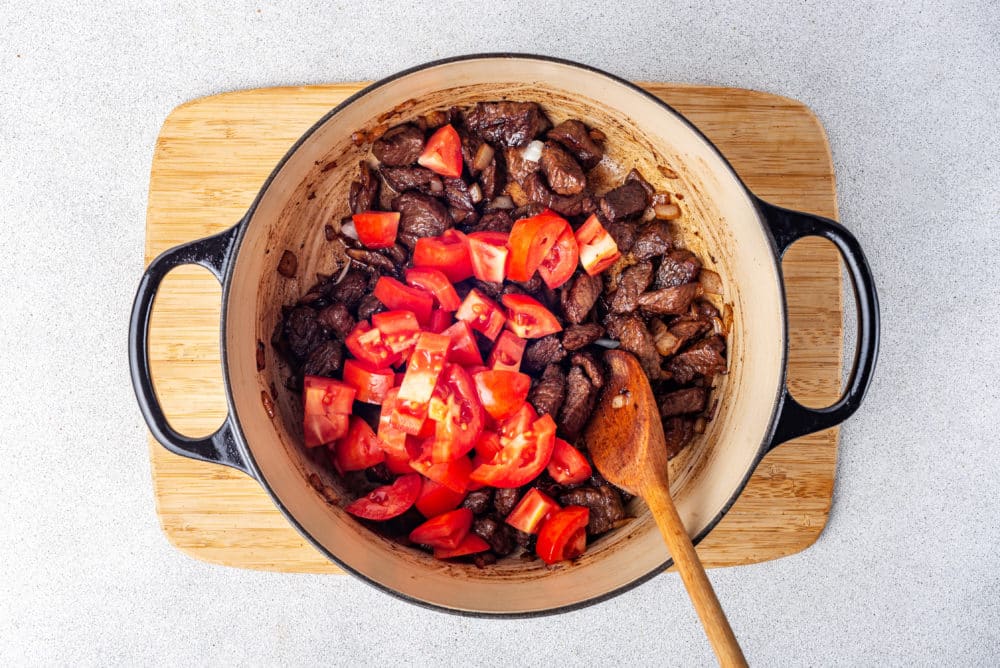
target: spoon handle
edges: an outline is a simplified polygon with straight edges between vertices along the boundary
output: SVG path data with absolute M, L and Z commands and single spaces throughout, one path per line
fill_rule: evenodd
M 721 666 L 747 666 L 746 660 L 685 528 L 669 493 L 663 484 L 651 484 L 642 490 L 644 499 L 650 508 L 687 590 Z

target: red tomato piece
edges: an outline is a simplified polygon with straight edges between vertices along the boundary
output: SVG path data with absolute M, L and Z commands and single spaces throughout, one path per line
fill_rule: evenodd
M 536 533 L 543 522 L 548 519 L 561 509 L 556 501 L 536 488 L 532 488 L 525 495 L 505 520 L 508 524 L 525 533 L 532 534 Z
M 508 236 L 504 233 L 498 232 L 476 232 L 468 235 L 469 251 L 474 274 L 477 279 L 484 281 L 499 283 L 504 280 L 506 263 L 509 251 L 506 245 Z
M 437 333 L 442 333 L 454 323 L 452 312 L 447 311 L 440 309 L 435 309 L 432 313 L 429 322 L 425 330 Z
M 433 295 L 441 309 L 445 311 L 456 311 L 460 305 L 461 301 L 454 287 L 445 274 L 437 269 L 415 267 L 406 270 L 405 275 L 406 282 L 411 286 L 425 291 Z
M 384 461 L 385 453 L 371 427 L 361 418 L 357 416 L 351 416 L 348 431 L 345 437 L 337 442 L 335 450 L 335 460 L 337 467 L 340 471 L 359 471 Z
M 552 457 L 547 469 L 551 477 L 560 484 L 578 484 L 591 477 L 592 473 L 592 467 L 580 451 L 562 439 L 556 437 Z
M 461 140 L 455 128 L 448 124 L 438 129 L 429 139 L 422 154 L 417 159 L 418 164 L 440 175 L 453 178 L 459 178 L 462 173 L 463 160 L 461 149 Z
M 482 552 L 490 549 L 489 544 L 477 535 L 470 533 L 463 540 L 456 548 L 450 549 L 436 548 L 433 553 L 435 558 L 440 559 L 447 559 L 459 557 Z
M 421 490 L 421 480 L 419 475 L 412 473 L 398 477 L 391 485 L 381 486 L 367 495 L 356 500 L 345 507 L 346 511 L 360 518 L 378 521 L 387 520 L 401 515 L 413 506 Z
M 573 274 L 579 260 L 579 251 L 577 242 L 572 229 L 567 225 L 548 254 L 538 267 L 538 272 L 549 288 L 554 289 L 564 284 Z
M 420 495 L 415 504 L 419 512 L 428 518 L 434 517 L 458 507 L 465 497 L 464 493 L 457 492 L 428 478 L 424 478 Z
M 471 327 L 467 321 L 458 320 L 441 333 L 450 337 L 452 343 L 448 357 L 449 361 L 465 366 L 482 365 L 483 360 Z
M 391 310 L 372 315 L 372 324 L 382 335 L 382 339 L 392 352 L 405 357 L 415 344 L 420 328 L 417 318 L 413 312 L 404 310 Z
M 615 263 L 621 256 L 616 243 L 601 223 L 596 214 L 592 214 L 576 232 L 575 236 L 578 244 L 580 263 L 590 276 L 597 275 Z
M 486 365 L 495 370 L 519 371 L 520 366 L 527 341 L 508 330 L 504 330 L 499 336 L 491 352 Z
M 346 338 L 345 343 L 349 351 L 357 358 L 366 362 L 375 368 L 386 368 L 400 361 L 400 355 L 392 351 L 384 339 L 380 330 L 376 328 L 372 328 L 367 321 L 360 321 Z
M 456 492 L 463 493 L 468 489 L 469 479 L 472 469 L 472 461 L 467 457 L 461 457 L 442 463 L 434 463 L 432 459 L 432 442 L 430 438 L 424 445 L 420 455 L 410 462 L 412 469 L 420 473 L 424 476 L 449 488 Z
M 380 444 L 385 452 L 393 459 L 410 459 L 411 454 L 407 446 L 407 433 L 393 426 L 390 418 L 393 406 L 397 400 L 398 388 L 392 388 L 387 392 L 380 415 L 377 434 Z
M 437 463 L 446 462 L 465 455 L 471 451 L 483 430 L 485 418 L 483 409 L 476 397 L 475 387 L 472 379 L 466 370 L 456 364 L 448 364 L 437 385 L 432 400 L 431 417 L 437 421 L 432 450 L 432 462 Z M 434 417 L 434 413 L 440 410 L 435 408 L 435 404 L 441 406 L 440 417 Z
M 367 247 L 375 249 L 392 247 L 395 242 L 400 219 L 400 212 L 391 212 L 367 211 L 351 216 L 360 242 Z
M 560 323 L 554 314 L 538 301 L 526 295 L 518 294 L 507 294 L 502 297 L 502 301 L 507 310 L 507 325 L 517 335 L 526 339 L 539 338 L 562 330 Z
M 473 482 L 496 487 L 509 488 L 518 487 L 532 481 L 549 463 L 554 445 L 556 426 L 551 416 L 545 415 L 534 422 L 529 430 L 511 438 L 491 461 L 476 468 L 470 478 Z
M 457 547 L 469 532 L 473 519 L 473 512 L 467 508 L 460 508 L 442 514 L 432 518 L 417 527 L 410 533 L 409 538 L 413 543 L 444 549 L 453 549 Z
M 395 402 L 393 406 L 391 418 L 392 425 L 410 434 L 416 435 L 420 433 L 427 413 L 427 405 L 431 398 L 444 366 L 450 344 L 450 337 L 430 332 L 421 332 L 418 337 Z
M 516 221 L 509 234 L 508 247 L 510 251 L 507 268 L 507 279 L 523 282 L 529 280 L 549 253 L 560 237 L 569 226 L 567 221 L 547 208 L 538 215 Z
M 306 447 L 315 447 L 332 443 L 346 434 L 349 426 L 349 416 L 341 414 L 319 415 L 313 415 L 305 414 L 303 421 L 303 425 Z
M 480 332 L 491 340 L 495 340 L 502 329 L 506 320 L 505 315 L 498 304 L 485 296 L 476 289 L 472 289 L 464 300 L 456 313 L 456 319 L 468 322 L 473 329 Z
M 306 375 L 304 379 L 303 399 L 304 413 L 303 425 L 306 447 L 315 447 L 333 442 L 346 434 L 349 426 L 347 418 L 351 411 L 356 392 L 354 388 L 345 383 L 326 377 Z
M 505 445 L 514 438 L 528 431 L 534 422 L 539 418 L 533 406 L 526 401 L 517 412 L 512 416 L 505 420 L 499 425 L 498 432 L 501 444 Z
M 423 290 L 404 285 L 394 278 L 383 276 L 377 282 L 373 293 L 376 298 L 390 310 L 403 310 L 413 312 L 420 324 L 425 324 L 429 321 L 434 302 L 433 295 Z
M 481 465 L 489 462 L 501 450 L 500 437 L 496 432 L 484 430 L 477 441 L 474 447 L 474 455 L 472 461 L 473 470 Z M 468 490 L 474 490 L 482 488 L 482 484 L 470 481 L 468 485 Z
M 439 269 L 454 283 L 464 280 L 473 276 L 473 270 L 469 253 L 468 241 L 464 234 L 454 229 L 450 229 L 438 237 L 424 237 L 417 239 L 413 254 L 413 263 L 415 267 Z
M 504 420 L 517 412 L 526 400 L 530 389 L 531 379 L 528 375 L 513 371 L 497 370 L 489 370 L 477 373 L 473 377 L 476 391 L 483 407 L 494 420 Z
M 394 385 L 394 373 L 389 369 L 378 369 L 361 360 L 348 359 L 343 364 L 343 376 L 344 382 L 356 389 L 356 400 L 364 403 L 381 404 L 385 399 L 387 393 Z
M 589 521 L 589 509 L 581 506 L 568 506 L 544 522 L 538 536 L 536 552 L 548 565 L 564 560 L 576 558 L 584 552 L 586 547 L 586 528 Z

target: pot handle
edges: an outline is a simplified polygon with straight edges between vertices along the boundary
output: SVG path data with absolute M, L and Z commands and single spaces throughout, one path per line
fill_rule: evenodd
M 835 244 L 845 262 L 852 284 L 856 303 L 858 326 L 857 344 L 852 368 L 846 389 L 838 400 L 829 407 L 817 409 L 803 406 L 792 397 L 786 386 L 782 388 L 775 427 L 768 450 L 791 439 L 838 425 L 852 415 L 860 406 L 869 386 L 877 360 L 880 328 L 879 309 L 875 285 L 868 263 L 857 239 L 843 226 L 832 220 L 806 213 L 789 210 L 759 200 L 760 206 L 772 232 L 780 259 L 792 243 L 803 237 L 816 236 L 826 238 Z
M 155 394 L 150 373 L 148 354 L 148 339 L 149 321 L 155 296 L 163 279 L 172 269 L 185 264 L 197 264 L 209 270 L 221 284 L 229 263 L 239 224 L 224 232 L 175 247 L 162 253 L 151 262 L 142 276 L 133 305 L 129 331 L 129 355 L 132 381 L 140 409 L 150 431 L 159 443 L 176 454 L 208 462 L 227 465 L 249 474 L 248 467 L 236 441 L 231 411 L 217 431 L 205 438 L 190 438 L 179 433 L 170 426 Z

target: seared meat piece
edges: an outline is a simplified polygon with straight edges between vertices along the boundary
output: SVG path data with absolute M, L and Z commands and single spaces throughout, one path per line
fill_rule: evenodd
M 503 210 L 498 210 L 485 213 L 471 231 L 492 231 L 509 233 L 513 225 L 513 221 L 508 213 Z
M 580 432 L 590 418 L 595 402 L 597 391 L 584 372 L 579 366 L 572 366 L 566 379 L 567 389 L 566 397 L 559 415 L 558 423 L 560 431 L 572 441 Z
M 516 542 L 512 528 L 500 519 L 492 516 L 487 516 L 476 519 L 473 523 L 471 531 L 486 541 L 497 555 L 504 556 L 511 553 L 516 548 Z
M 701 285 L 697 283 L 689 283 L 681 285 L 653 291 L 642 294 L 638 299 L 638 304 L 643 312 L 656 315 L 679 315 L 686 312 L 694 298 L 701 295 L 702 291 Z
M 389 130 L 372 145 L 372 153 L 383 164 L 396 167 L 408 166 L 414 163 L 421 154 L 424 148 L 424 132 L 417 127 L 409 124 L 403 124 Z
M 575 216 L 592 212 L 595 207 L 593 199 L 590 195 L 583 191 L 575 195 L 559 195 L 551 191 L 537 172 L 527 177 L 522 185 L 529 201 L 538 203 L 555 211 L 565 216 Z
M 604 378 L 604 370 L 603 366 L 591 352 L 577 352 L 572 355 L 570 359 L 571 364 L 582 369 L 585 373 L 593 386 L 598 389 L 603 388 Z
M 665 417 L 701 412 L 705 407 L 708 391 L 705 387 L 692 387 L 675 391 L 658 397 L 658 401 L 661 417 Z
M 645 188 L 638 181 L 627 181 L 623 185 L 608 192 L 601 198 L 600 203 L 601 211 L 609 221 L 618 221 L 642 213 L 650 203 L 650 197 Z
M 469 185 L 465 181 L 460 178 L 444 178 L 444 190 L 445 196 L 450 206 L 456 209 L 467 211 L 474 211 L 475 207 L 470 190 Z
M 600 276 L 591 276 L 585 273 L 580 273 L 561 289 L 561 304 L 564 316 L 572 323 L 578 324 L 584 321 L 600 296 L 602 289 L 602 284 Z
M 320 311 L 317 317 L 318 322 L 337 336 L 336 337 L 344 340 L 356 324 L 355 319 L 345 305 L 339 302 L 335 302 Z
M 562 340 L 562 345 L 566 350 L 571 351 L 580 349 L 594 342 L 604 334 L 604 329 L 601 325 L 594 323 L 574 325 L 567 328 L 564 332 Z
M 653 221 L 641 227 L 631 251 L 636 260 L 647 260 L 664 254 L 670 251 L 672 247 L 672 239 L 669 229 L 669 225 L 663 221 Z
M 701 335 L 712 329 L 712 323 L 708 320 L 695 317 L 685 317 L 674 320 L 668 327 L 670 333 L 681 341 L 680 346 L 688 341 Z
M 500 517 L 505 517 L 514 509 L 521 497 L 521 491 L 517 488 L 498 488 L 494 490 L 493 506 L 496 512 Z
M 583 170 L 573 157 L 555 141 L 547 141 L 544 146 L 539 164 L 551 189 L 561 195 L 575 195 L 581 192 L 586 186 L 587 182 Z
M 317 320 L 317 312 L 312 308 L 305 306 L 297 306 L 290 311 L 284 321 L 284 334 L 289 349 L 295 357 L 301 360 L 306 359 L 314 349 L 327 339 L 327 332 Z
M 645 179 L 637 169 L 634 168 L 626 175 L 625 182 L 637 182 L 643 187 L 651 201 L 655 193 L 655 190 L 651 184 L 647 181 Z
M 362 298 L 357 311 L 359 320 L 369 320 L 374 314 L 385 310 L 381 302 L 372 294 L 369 294 Z
M 335 340 L 327 340 L 320 344 L 309 354 L 308 358 L 301 372 L 305 375 L 332 376 L 341 369 L 344 355 L 344 348 L 342 342 Z
M 689 251 L 684 249 L 676 249 L 663 257 L 657 274 L 655 284 L 658 289 L 668 288 L 692 282 L 695 280 L 701 268 L 701 263 L 697 257 Z
M 592 140 L 583 122 L 571 118 L 561 123 L 548 132 L 548 138 L 556 140 L 570 151 L 583 168 L 587 170 L 591 169 L 598 164 L 603 156 L 603 148 Z
M 487 512 L 491 508 L 492 504 L 493 490 L 489 486 L 481 489 L 469 492 L 460 507 L 468 508 L 476 515 L 481 515 Z
M 387 248 L 378 249 L 378 252 L 382 254 L 391 260 L 398 269 L 402 267 L 409 261 L 409 253 L 400 243 L 396 243 Z
M 499 102 L 480 102 L 465 116 L 466 126 L 471 132 L 493 144 L 500 144 L 513 147 L 525 145 L 547 129 L 551 125 L 538 105 L 532 102 L 497 101 Z
M 581 487 L 565 492 L 558 499 L 564 505 L 577 505 L 589 508 L 588 532 L 592 535 L 602 534 L 610 530 L 625 518 L 625 509 L 619 494 L 610 484 L 599 487 Z
M 625 316 L 610 316 L 606 322 L 609 334 L 614 338 L 620 341 L 621 348 L 635 354 L 651 382 L 657 380 L 663 375 L 660 368 L 661 359 L 650 333 L 642 319 L 635 314 Z
M 351 309 L 355 308 L 363 296 L 369 292 L 369 275 L 365 272 L 355 269 L 350 269 L 344 276 L 341 281 L 333 286 L 330 292 L 331 295 Z
M 441 195 L 444 191 L 444 186 L 439 176 L 430 170 L 422 167 L 389 167 L 383 166 L 380 170 L 382 177 L 391 188 L 398 193 L 414 190 L 428 194 Z
M 477 568 L 482 569 L 494 564 L 497 562 L 497 556 L 491 552 L 486 551 L 472 555 L 472 559 L 473 563 Z
M 493 158 L 490 162 L 482 171 L 479 176 L 479 180 L 482 190 L 484 199 L 491 200 L 501 194 L 506 183 L 506 175 L 505 164 L 502 158 L 499 154 L 495 154 Z
M 530 341 L 526 347 L 522 363 L 522 370 L 533 373 L 542 371 L 547 365 L 560 362 L 568 355 L 555 334 Z
M 361 249 L 355 249 L 351 248 L 345 252 L 352 260 L 368 267 L 378 273 L 393 275 L 397 275 L 397 265 L 389 258 L 375 250 Z
M 726 361 L 722 354 L 725 350 L 725 341 L 720 335 L 714 335 L 693 344 L 687 349 L 669 360 L 666 368 L 672 374 L 675 381 L 681 384 L 687 384 L 699 375 L 709 377 L 720 374 L 725 372 L 727 367 Z
M 695 307 L 698 317 L 709 320 L 720 317 L 720 313 L 716 307 L 708 301 L 702 300 L 695 303 Z
M 556 417 L 565 397 L 566 387 L 566 379 L 558 365 L 551 364 L 546 367 L 541 379 L 535 381 L 528 397 L 528 401 L 534 406 L 539 416 L 546 414 Z
M 412 239 L 415 245 L 415 238 L 440 235 L 447 229 L 452 226 L 452 220 L 446 207 L 438 200 L 429 196 L 408 191 L 392 200 L 392 209 L 401 213 L 399 227 L 401 235 L 400 240 L 412 250 L 413 246 L 406 243 Z
M 349 206 L 352 212 L 356 214 L 373 209 L 379 193 L 379 181 L 367 163 L 362 160 L 359 164 L 359 179 L 351 183 L 348 195 Z
M 610 222 L 604 225 L 605 228 L 614 240 L 619 251 L 623 254 L 629 253 L 632 249 L 636 240 L 636 227 L 634 223 L 626 221 L 620 222 Z
M 630 313 L 634 311 L 639 303 L 641 295 L 651 283 L 653 279 L 653 266 L 651 262 L 645 261 L 625 269 L 622 273 L 617 288 L 612 294 L 609 306 L 611 311 L 615 313 Z
M 693 419 L 675 416 L 668 418 L 663 421 L 664 434 L 667 448 L 668 458 L 672 458 L 691 442 L 694 432 L 694 423 Z
M 518 148 L 506 148 L 503 152 L 506 164 L 509 179 L 520 184 L 522 184 L 528 176 L 539 171 L 540 167 L 539 162 L 525 159 L 522 154 L 522 149 Z

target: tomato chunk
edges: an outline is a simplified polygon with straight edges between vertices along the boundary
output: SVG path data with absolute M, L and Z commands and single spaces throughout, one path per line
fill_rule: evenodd
M 429 439 L 424 445 L 420 455 L 411 461 L 411 467 L 422 475 L 459 493 L 464 493 L 468 488 L 472 464 L 471 460 L 467 457 L 461 457 L 442 463 L 433 463 L 432 458 L 432 452 L 433 444 Z
M 372 315 L 372 324 L 382 335 L 382 339 L 392 352 L 405 357 L 415 344 L 417 336 L 420 330 L 420 326 L 414 312 L 402 310 L 391 310 Z
M 420 492 L 421 486 L 421 480 L 419 475 L 410 473 L 399 477 L 390 485 L 381 486 L 367 495 L 356 500 L 347 506 L 344 510 L 360 518 L 378 521 L 387 520 L 401 515 L 413 506 Z
M 470 324 L 462 320 L 458 320 L 441 333 L 451 338 L 451 346 L 448 357 L 449 361 L 468 367 L 482 365 L 483 361 Z
M 453 549 L 457 547 L 469 532 L 473 519 L 473 512 L 467 508 L 459 508 L 434 517 L 413 529 L 409 536 L 410 540 L 415 543 L 443 549 Z
M 506 263 L 509 251 L 506 245 L 508 236 L 500 232 L 476 232 L 468 235 L 469 251 L 474 274 L 477 279 L 484 281 L 499 283 L 504 280 Z
M 538 536 L 536 552 L 548 565 L 564 560 L 576 558 L 582 554 L 586 547 L 586 529 L 589 519 L 589 509 L 581 506 L 568 506 L 543 523 Z
M 444 366 L 450 344 L 450 337 L 430 332 L 421 332 L 418 337 L 395 402 L 393 406 L 391 418 L 392 425 L 410 434 L 419 434 L 427 415 L 427 407 Z
M 507 419 L 501 422 L 498 428 L 498 434 L 500 439 L 500 443 L 505 444 L 515 437 L 528 431 L 534 422 L 539 418 L 533 406 L 526 401 L 515 414 Z
M 534 422 L 529 430 L 515 436 L 509 440 L 491 461 L 476 468 L 472 473 L 470 479 L 474 482 L 490 486 L 506 488 L 518 487 L 531 481 L 548 465 L 554 445 L 556 426 L 551 416 L 545 415 Z
M 400 354 L 393 351 L 384 339 L 382 333 L 379 329 L 371 327 L 367 321 L 360 321 L 346 338 L 345 343 L 349 351 L 357 358 L 366 362 L 375 368 L 386 368 L 398 362 L 401 358 Z
M 467 371 L 457 364 L 448 364 L 435 389 L 430 408 L 432 418 L 436 420 L 436 426 L 432 450 L 432 462 L 437 463 L 446 462 L 465 455 L 471 451 L 483 430 L 485 419 L 484 411 L 477 398 L 472 378 Z M 439 412 L 439 417 L 434 417 L 433 413 Z
M 462 173 L 463 160 L 461 149 L 461 139 L 454 127 L 449 124 L 438 129 L 429 139 L 422 154 L 417 159 L 418 164 L 440 175 L 453 178 L 459 178 Z
M 460 297 L 444 272 L 437 269 L 415 267 L 406 270 L 405 277 L 408 285 L 425 291 L 433 295 L 441 309 L 445 311 L 456 311 L 461 303 Z
M 394 212 L 367 211 L 351 216 L 360 242 L 367 247 L 375 249 L 392 247 L 395 242 L 400 219 L 400 213 Z
M 348 431 L 345 437 L 336 443 L 335 452 L 335 463 L 340 471 L 359 471 L 382 462 L 385 458 L 385 453 L 371 427 L 360 416 L 351 416 Z
M 580 263 L 588 274 L 592 276 L 597 275 L 615 263 L 621 256 L 617 244 L 601 223 L 596 214 L 592 214 L 576 232 L 575 236 L 578 244 Z
M 567 221 L 547 208 L 538 215 L 518 220 L 511 229 L 508 242 L 509 254 L 507 268 L 507 279 L 523 282 L 529 280 L 552 249 L 562 234 L 569 226 Z
M 554 289 L 564 284 L 573 274 L 579 260 L 579 251 L 577 241 L 571 228 L 567 225 L 548 254 L 538 267 L 538 272 L 548 287 Z
M 458 507 L 465 497 L 465 493 L 457 492 L 428 478 L 424 478 L 420 495 L 415 503 L 417 510 L 427 518 L 435 517 Z
M 502 297 L 502 301 L 507 310 L 507 325 L 517 335 L 525 339 L 538 338 L 563 330 L 554 314 L 538 301 L 526 295 L 518 294 L 507 294 Z
M 481 434 L 474 447 L 474 455 L 472 461 L 473 470 L 481 465 L 488 463 L 501 450 L 500 437 L 496 432 L 484 430 Z M 468 490 L 482 489 L 483 485 L 470 480 L 468 484 Z
M 496 370 L 519 371 L 520 366 L 527 341 L 508 330 L 504 330 L 499 336 L 491 352 L 486 366 Z
M 557 437 L 555 446 L 552 450 L 552 458 L 549 462 L 548 471 L 553 480 L 562 485 L 573 485 L 583 482 L 595 472 L 590 468 L 590 464 L 581 452 L 565 441 Z
M 456 319 L 468 322 L 473 329 L 480 332 L 491 340 L 495 340 L 502 329 L 506 320 L 505 316 L 499 305 L 492 300 L 486 297 L 476 289 L 472 289 L 464 300 L 456 313 Z
M 440 309 L 435 309 L 432 313 L 429 322 L 425 330 L 437 333 L 441 333 L 454 323 L 452 312 L 447 311 Z
M 373 293 L 376 298 L 390 310 L 403 310 L 413 312 L 420 324 L 425 324 L 429 321 L 434 302 L 433 296 L 426 291 L 408 286 L 391 277 L 382 276 L 378 279 Z
M 343 376 L 344 382 L 356 389 L 355 399 L 361 402 L 375 404 L 382 404 L 388 392 L 394 386 L 395 374 L 389 369 L 379 369 L 361 360 L 347 359 L 343 365 Z
M 530 388 L 531 378 L 525 374 L 513 371 L 499 370 L 489 370 L 474 374 L 473 379 L 480 402 L 488 414 L 495 420 L 503 420 L 513 415 L 525 403 Z
M 454 283 L 464 280 L 474 275 L 469 252 L 468 242 L 465 234 L 453 229 L 449 229 L 442 235 L 438 237 L 424 237 L 417 239 L 413 254 L 413 263 L 415 267 L 430 268 L 440 270 Z
M 525 533 L 532 534 L 536 533 L 542 523 L 560 510 L 559 504 L 553 499 L 536 488 L 532 488 L 525 495 L 505 520 L 508 524 Z
M 436 548 L 433 553 L 435 558 L 440 559 L 447 559 L 459 557 L 482 552 L 490 549 L 489 544 L 477 535 L 470 533 L 463 540 L 456 548 L 450 549 Z
M 303 399 L 304 411 L 303 427 L 306 447 L 315 447 L 333 442 L 346 434 L 349 427 L 348 419 L 356 393 L 355 389 L 348 384 L 326 377 L 306 375 L 304 379 Z

